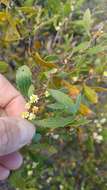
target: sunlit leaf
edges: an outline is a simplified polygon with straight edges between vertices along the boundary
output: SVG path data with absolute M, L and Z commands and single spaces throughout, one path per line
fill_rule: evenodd
M 40 65 L 42 67 L 51 68 L 55 68 L 56 66 L 54 63 L 48 62 L 42 59 L 38 53 L 35 53 L 33 56 L 34 59 L 36 64 Z
M 107 92 L 107 88 L 100 87 L 94 86 L 96 87 L 91 87 L 97 92 Z
M 35 7 L 29 6 L 31 7 L 25 6 L 21 6 L 23 7 L 17 8 L 18 11 L 22 11 L 23 13 L 28 14 L 34 12 L 32 13 L 37 13 L 37 9 Z
M 9 4 L 10 0 L 0 0 L 0 3 L 2 3 L 7 6 Z
M 95 104 L 98 103 L 98 96 L 96 92 L 94 91 L 95 90 L 90 87 L 86 85 L 84 85 L 84 93 L 87 98 L 90 102 L 95 103 Z
M 80 110 L 79 108 L 80 113 L 84 116 L 89 116 L 93 115 L 93 111 L 85 105 L 84 104 L 80 104 Z
M 8 71 L 9 67 L 9 65 L 4 61 L 0 61 L 0 73 L 6 73 Z
M 3 12 L 0 12 L 0 22 L 6 21 L 8 17 L 9 13 L 5 12 L 1 11 Z
M 20 40 L 20 35 L 16 28 L 14 26 L 14 28 L 10 26 L 9 26 L 6 32 L 5 41 L 7 42 L 11 42 Z
M 64 80 L 63 79 L 62 83 L 65 87 L 66 88 L 68 89 L 69 93 L 70 96 L 75 99 L 80 93 L 80 89 L 76 86 L 71 84 Z

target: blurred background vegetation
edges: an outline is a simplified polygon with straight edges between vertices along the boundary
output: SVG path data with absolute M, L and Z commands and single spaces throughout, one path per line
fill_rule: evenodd
M 107 130 L 106 126 L 107 122 L 107 104 L 106 102 L 107 84 L 107 15 L 106 10 L 107 4 L 106 0 L 30 0 L 1 0 L 0 9 L 0 70 L 14 85 L 18 87 L 29 103 L 28 93 L 26 91 L 28 84 L 29 74 L 25 71 L 24 75 L 22 72 L 23 64 L 29 68 L 32 75 L 32 83 L 34 91 L 40 98 L 38 106 L 39 110 L 37 114 L 35 122 L 37 127 L 37 134 L 34 139 L 32 145 L 28 146 L 22 150 L 24 157 L 24 165 L 20 170 L 13 172 L 8 182 L 17 190 L 103 190 L 107 190 Z M 68 106 L 70 99 L 74 102 L 74 111 L 70 110 L 66 110 L 63 106 Z M 69 120 L 69 116 L 73 118 L 71 124 Z M 50 88 L 56 91 L 49 91 Z M 18 74 L 18 82 L 16 79 Z

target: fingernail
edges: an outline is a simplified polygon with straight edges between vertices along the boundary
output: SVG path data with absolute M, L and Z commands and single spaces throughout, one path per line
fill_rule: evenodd
M 0 165 L 0 181 L 5 180 L 7 177 L 8 179 L 8 177 L 10 173 L 10 171 L 4 167 Z
M 32 139 L 35 133 L 35 127 L 32 125 L 34 124 L 32 124 L 26 120 L 24 119 L 18 121 L 18 126 L 20 129 L 20 139 L 21 137 L 20 144 L 21 146 L 25 146 L 24 145 L 29 143 Z

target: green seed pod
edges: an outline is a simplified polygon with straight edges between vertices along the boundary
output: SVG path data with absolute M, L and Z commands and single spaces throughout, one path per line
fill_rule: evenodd
M 27 96 L 28 96 L 29 87 L 31 86 L 32 82 L 32 74 L 29 68 L 30 67 L 28 67 L 25 65 L 21 66 L 17 71 L 16 76 L 16 83 L 18 88 L 22 94 L 22 95 Z

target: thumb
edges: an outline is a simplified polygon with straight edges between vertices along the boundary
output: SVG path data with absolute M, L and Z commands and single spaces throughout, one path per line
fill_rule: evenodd
M 0 120 L 0 156 L 1 156 L 12 153 L 12 152 L 16 151 L 25 145 L 29 143 L 33 136 L 35 132 L 35 129 L 33 125 L 26 120 L 22 119 L 18 117 L 1 117 Z

